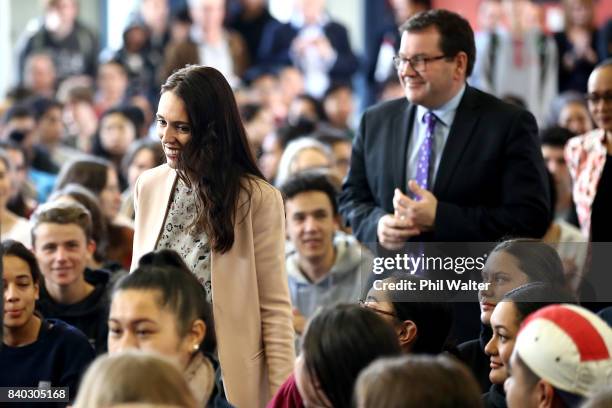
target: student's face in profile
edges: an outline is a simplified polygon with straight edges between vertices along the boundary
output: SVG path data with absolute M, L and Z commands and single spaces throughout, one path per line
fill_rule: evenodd
M 504 387 L 506 394 L 506 401 L 508 408 L 534 408 L 540 406 L 538 403 L 539 397 L 537 390 L 537 386 L 530 385 L 527 380 L 527 374 L 523 365 L 525 363 L 517 363 L 517 353 L 513 351 L 510 361 L 510 376 L 504 381 Z
M 510 301 L 503 301 L 498 303 L 490 317 L 491 326 L 493 330 L 493 335 L 490 341 L 485 347 L 485 352 L 490 358 L 490 369 L 489 378 L 493 384 L 503 384 L 508 376 L 507 368 L 514 346 L 519 327 L 518 316 L 518 312 L 514 303 Z
M 17 329 L 23 327 L 29 322 L 33 315 L 35 307 L 35 302 L 39 296 L 39 286 L 33 281 L 29 265 L 19 257 L 9 255 L 2 258 L 3 266 L 3 299 L 4 303 L 3 324 L 6 329 Z
M 108 349 L 110 354 L 132 348 L 156 352 L 175 360 L 182 369 L 186 367 L 197 343 L 189 336 L 180 338 L 177 323 L 178 317 L 169 310 L 160 305 L 161 292 L 146 290 L 127 289 L 116 292 L 112 300 L 109 317 Z
M 163 149 L 169 166 L 173 168 L 177 168 L 178 159 L 182 149 L 190 140 L 192 136 L 191 126 L 186 108 L 183 100 L 171 91 L 166 91 L 161 95 L 156 116 L 157 124 L 157 132 L 162 144 Z
M 93 241 L 88 242 L 84 231 L 76 224 L 40 223 L 34 231 L 35 239 L 33 245 L 35 254 L 46 284 L 61 287 L 68 287 L 77 283 L 83 279 L 85 267 L 95 249 Z
M 489 283 L 488 289 L 479 291 L 479 295 L 481 314 L 481 320 L 483 324 L 489 325 L 491 315 L 495 307 L 505 294 L 511 290 L 529 282 L 528 276 L 520 269 L 518 259 L 514 256 L 502 250 L 491 253 L 488 257 L 482 272 L 484 283 Z
M 317 379 L 311 376 L 306 366 L 303 354 L 301 354 L 296 361 L 294 369 L 294 374 L 297 387 L 305 408 L 331 408 L 332 406 L 323 392 Z

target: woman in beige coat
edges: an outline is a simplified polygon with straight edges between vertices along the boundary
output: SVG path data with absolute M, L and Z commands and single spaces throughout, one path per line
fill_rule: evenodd
M 143 254 L 155 249 L 170 248 L 178 252 L 204 287 L 212 304 L 218 343 L 218 352 L 227 398 L 236 408 L 264 406 L 293 369 L 294 357 L 291 307 L 284 267 L 284 212 L 281 194 L 265 181 L 252 157 L 231 88 L 220 72 L 211 67 L 189 66 L 172 74 L 163 86 L 157 114 L 158 132 L 168 163 L 141 174 L 135 189 L 135 235 L 132 270 Z

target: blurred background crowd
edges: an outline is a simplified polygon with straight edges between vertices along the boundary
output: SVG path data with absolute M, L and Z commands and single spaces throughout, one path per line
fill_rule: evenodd
M 609 133 L 612 129 L 612 71 L 609 66 L 592 78 L 594 90 L 586 91 L 595 66 L 612 55 L 612 2 L 605 0 L 536 1 L 532 0 L 293 0 L 136 0 L 130 1 L 44 0 L 0 1 L 0 232 L 10 257 L 29 261 L 32 288 L 43 282 L 36 308 L 46 317 L 63 319 L 82 330 L 98 354 L 124 348 L 119 339 L 129 301 L 121 297 L 122 291 L 137 291 L 138 274 L 129 275 L 111 296 L 112 285 L 132 264 L 134 206 L 132 193 L 139 174 L 166 161 L 158 138 L 156 114 L 161 85 L 173 71 L 193 63 L 217 68 L 232 86 L 251 148 L 264 177 L 284 193 L 287 222 L 287 269 L 295 333 L 318 353 L 312 339 L 341 330 L 320 318 L 307 330 L 306 323 L 319 307 L 357 300 L 366 280 L 359 274 L 372 263 L 372 255 L 359 244 L 338 212 L 337 195 L 350 166 L 352 143 L 361 113 L 370 105 L 405 96 L 393 63 L 400 42 L 399 26 L 416 13 L 433 8 L 448 8 L 468 17 L 476 33 L 477 62 L 467 83 L 532 112 L 538 122 L 543 157 L 548 167 L 554 216 L 542 240 L 557 250 L 529 240 L 522 243 L 550 255 L 551 274 L 569 293 L 568 302 L 573 302 L 587 257 L 587 246 L 567 243 L 612 242 L 611 231 L 592 228 L 591 213 L 610 219 L 607 204 L 575 208 L 604 184 L 604 197 L 610 197 L 610 166 L 603 184 L 586 173 L 580 157 L 565 163 L 580 147 L 574 138 L 598 128 Z M 528 269 L 545 269 L 540 263 L 506 242 L 492 253 L 508 253 L 522 268 L 515 268 L 481 313 L 481 336 L 455 351 L 479 381 L 466 380 L 476 395 L 493 387 L 500 394 L 510 354 L 501 356 L 503 344 L 494 322 L 503 319 L 500 312 L 492 316 L 495 303 L 527 295 L 510 291 L 522 285 L 543 282 Z M 447 309 L 424 301 L 423 306 L 380 299 L 383 294 L 371 293 L 366 301 L 375 312 L 394 323 L 403 352 L 441 353 L 453 325 Z M 51 234 L 44 226 L 52 224 L 78 225 L 96 245 L 80 248 L 70 261 L 78 265 L 79 302 L 74 302 L 63 283 L 48 278 L 52 256 L 41 242 L 63 238 L 67 230 Z M 348 335 L 341 338 L 330 353 L 342 361 L 353 361 L 364 350 L 346 351 L 370 340 L 370 350 L 393 336 L 381 329 L 368 340 L 372 316 L 363 310 L 340 307 L 325 313 L 346 323 Z M 58 221 L 63 205 L 44 207 L 55 202 L 79 203 L 89 211 L 91 225 L 82 227 L 79 220 Z M 357 367 L 345 389 L 336 392 L 349 399 L 358 372 L 379 354 Z M 322 242 L 316 254 L 302 236 L 307 227 Z M 512 310 L 513 331 L 528 313 Z M 215 345 L 206 344 L 202 333 L 194 350 L 212 351 Z M 466 377 L 465 369 L 441 360 L 428 366 L 447 365 Z M 172 309 L 167 322 L 189 320 Z M 399 354 L 398 346 L 392 343 L 380 356 Z M 169 285 L 161 274 L 153 290 L 162 290 Z M 179 291 L 195 285 L 189 273 Z M 536 286 L 526 291 L 549 293 L 551 288 Z M 612 347 L 607 326 L 604 331 L 608 354 Z M 420 326 L 419 335 L 406 324 L 408 320 Z M 79 370 L 83 370 L 93 357 L 92 349 Z M 172 268 L 183 267 L 168 254 Z M 494 256 L 482 279 L 494 269 Z M 454 342 L 478 336 L 472 332 Z M 19 243 L 34 250 L 36 259 Z M 368 376 L 360 381 L 367 391 Z M 198 400 L 215 399 L 208 394 Z M 202 358 L 201 365 L 213 364 Z
M 6 91 L 0 98 L 0 139 L 11 163 L 5 170 L 7 186 L 2 196 L 2 212 L 26 219 L 38 203 L 46 202 L 55 186 L 81 181 L 66 176 L 68 161 L 82 155 L 86 163 L 94 156 L 109 170 L 105 185 L 86 185 L 97 197 L 105 221 L 129 228 L 133 212 L 130 192 L 139 173 L 162 162 L 162 156 L 156 143 L 155 114 L 160 85 L 172 71 L 187 64 L 208 64 L 220 70 L 234 89 L 251 145 L 264 175 L 278 187 L 293 173 L 312 167 L 332 168 L 339 186 L 350 164 L 351 142 L 360 112 L 376 102 L 404 96 L 391 60 L 399 45 L 398 26 L 414 13 L 434 7 L 448 7 L 472 17 L 477 43 L 477 63 L 468 83 L 530 110 L 537 119 L 545 141 L 544 155 L 557 187 L 557 213 L 578 227 L 572 207 L 570 176 L 561 158 L 564 144 L 572 134 L 582 134 L 594 128 L 584 98 L 588 76 L 596 64 L 612 54 L 611 4 L 594 0 L 565 0 L 561 2 L 538 2 L 531 0 L 485 0 L 459 3 L 422 0 L 367 1 L 362 3 L 320 0 L 285 2 L 258 0 L 145 0 L 125 3 L 121 14 L 116 14 L 117 2 L 80 2 L 76 0 L 49 0 L 3 4 L 4 11 L 23 14 L 28 6 L 28 22 L 24 28 L 11 26 L 14 64 L 6 64 L 1 82 Z M 10 226 L 26 224 L 3 221 L 2 237 L 16 237 Z M 99 19 L 96 30 L 82 20 L 83 10 Z M 118 33 L 107 27 L 123 28 L 116 50 L 112 48 Z M 40 16 L 33 12 L 42 6 Z

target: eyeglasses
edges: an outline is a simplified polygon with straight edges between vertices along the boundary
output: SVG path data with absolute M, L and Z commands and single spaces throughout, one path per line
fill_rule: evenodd
M 361 299 L 359 301 L 359 305 L 364 308 L 368 309 L 376 313 L 393 317 L 394 319 L 398 319 L 395 313 L 382 310 L 371 306 L 367 304 L 365 300 Z
M 446 55 L 442 55 L 433 57 L 427 57 L 420 55 L 415 56 L 411 58 L 404 58 L 397 55 L 393 57 L 393 61 L 394 65 L 397 70 L 404 70 L 408 63 L 412 68 L 414 70 L 418 72 L 425 72 L 427 68 L 427 64 L 434 61 L 443 59 L 447 57 Z
M 593 103 L 597 103 L 601 101 L 605 102 L 607 103 L 612 102 L 612 92 L 607 92 L 602 94 L 594 93 L 586 93 L 585 98 L 588 102 Z

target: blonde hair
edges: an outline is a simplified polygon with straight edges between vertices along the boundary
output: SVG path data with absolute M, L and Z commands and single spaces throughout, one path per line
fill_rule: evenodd
M 105 408 L 122 404 L 138 403 L 156 406 L 168 406 L 192 408 L 196 408 L 196 401 L 183 375 L 175 364 L 159 355 L 138 350 L 129 350 L 116 354 L 99 356 L 88 369 L 81 384 L 74 408 Z

